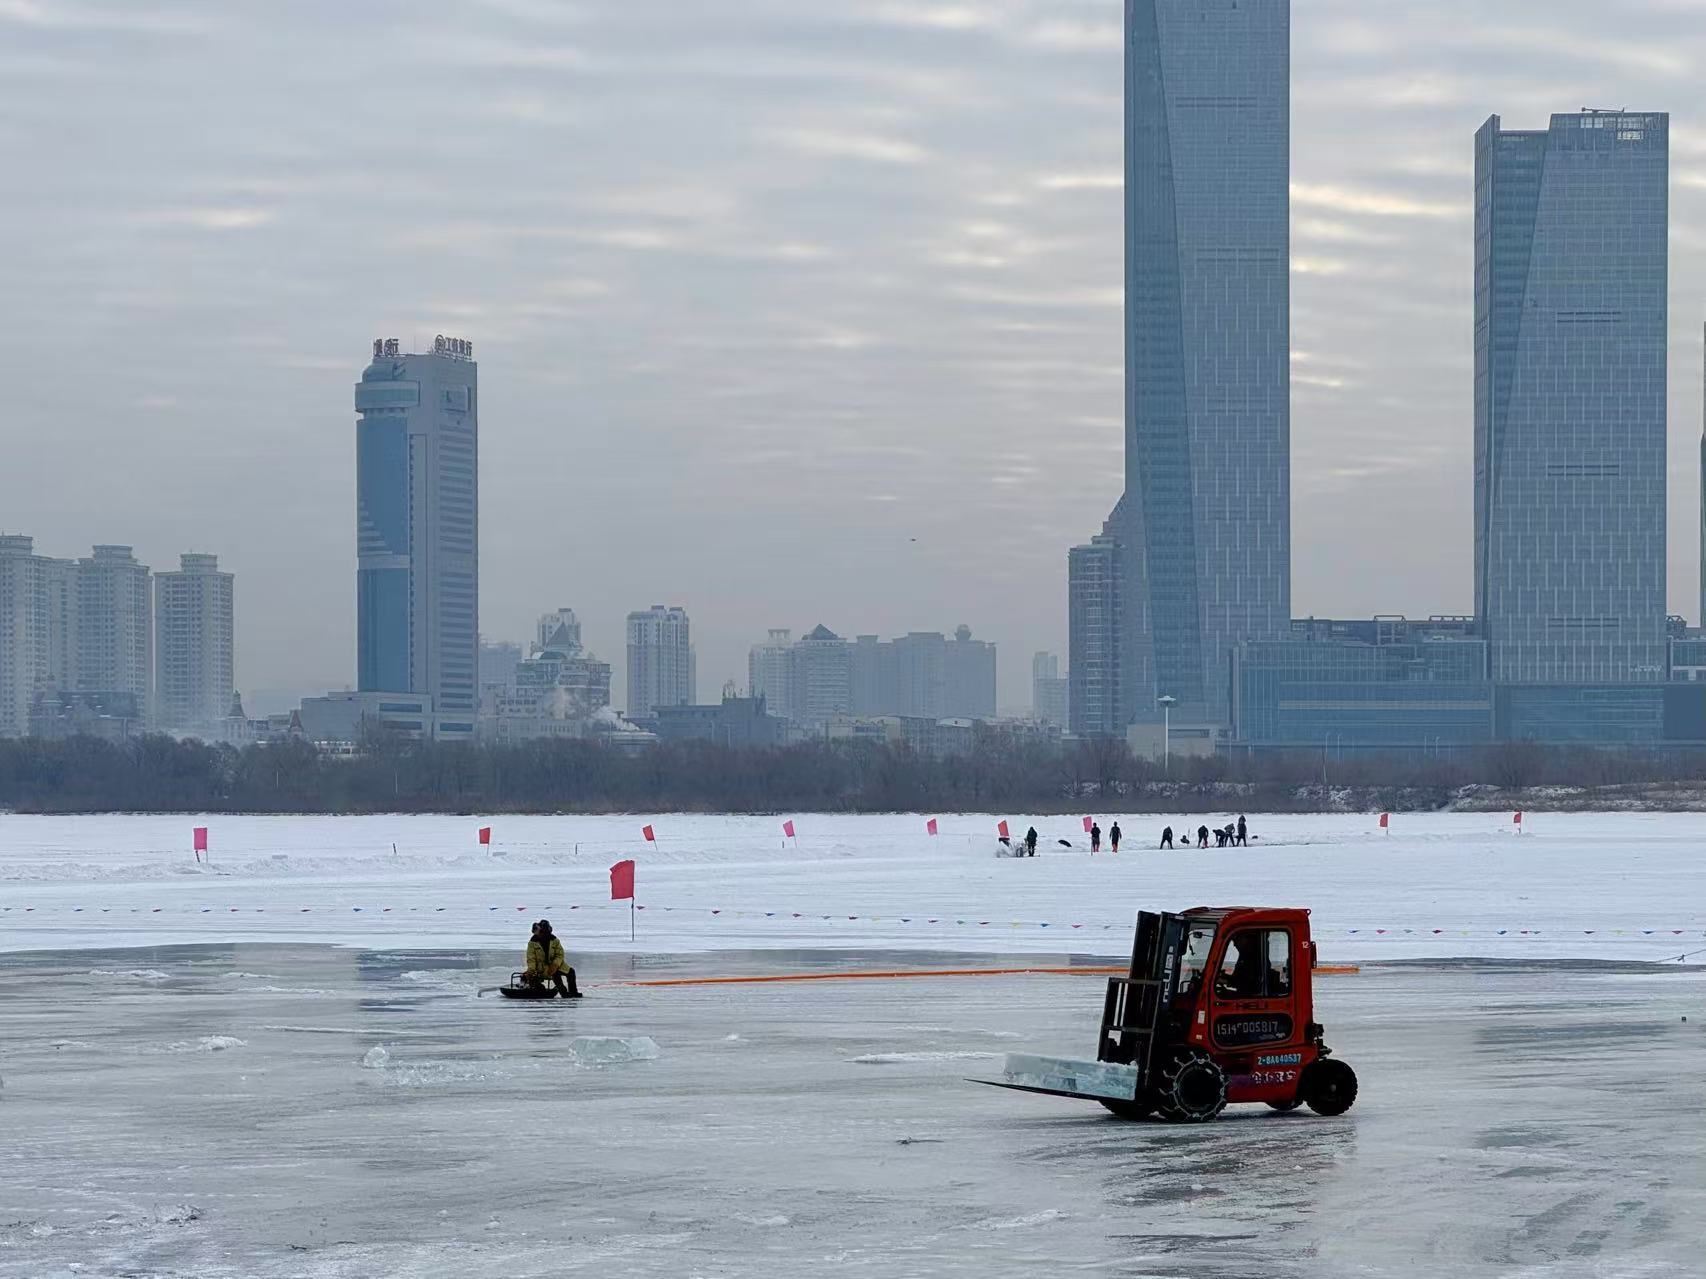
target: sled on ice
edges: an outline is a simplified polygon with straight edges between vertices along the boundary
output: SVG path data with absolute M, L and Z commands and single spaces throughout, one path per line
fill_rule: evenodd
M 1121 1118 L 1138 1119 L 1154 1114 L 1174 1122 L 1202 1122 L 1216 1117 L 1228 1103 L 1263 1103 L 1284 1112 L 1306 1105 L 1321 1115 L 1342 1115 L 1356 1101 L 1357 1077 L 1324 1043 L 1324 1028 L 1313 1018 L 1312 981 L 1316 950 L 1310 936 L 1307 909 L 1227 907 L 1172 913 L 1139 912 L 1129 975 L 1108 980 L 1095 1061 L 1009 1053 L 1001 1079 L 972 1081 L 1015 1090 L 1096 1101 Z
M 546 1000 L 560 998 L 577 999 L 582 996 L 578 993 L 572 996 L 561 996 L 550 982 L 529 983 L 523 972 L 512 972 L 508 984 L 497 988 L 504 998 L 526 1000 Z

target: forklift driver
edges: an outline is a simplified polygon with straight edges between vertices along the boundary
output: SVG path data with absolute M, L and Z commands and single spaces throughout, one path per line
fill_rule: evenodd
M 1263 934 L 1255 931 L 1245 931 L 1234 935 L 1224 955 L 1216 986 L 1217 993 L 1223 996 L 1237 998 L 1262 998 L 1264 978 Z

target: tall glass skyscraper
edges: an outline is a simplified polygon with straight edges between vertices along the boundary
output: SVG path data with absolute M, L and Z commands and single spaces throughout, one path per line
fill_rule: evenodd
M 1231 647 L 1243 641 L 1283 638 L 1289 625 L 1289 0 L 1126 0 L 1126 516 L 1122 530 L 1122 718 L 1158 718 L 1157 697 L 1176 698 L 1173 721 L 1228 722 Z
M 1660 113 L 1586 111 L 1554 115 L 1545 131 L 1504 131 L 1494 115 L 1476 135 L 1475 302 L 1475 581 L 1477 609 L 1495 681 L 1515 683 L 1664 680 L 1666 668 L 1666 416 L 1668 117 Z
M 358 687 L 362 691 L 430 695 L 438 736 L 461 739 L 473 735 L 478 708 L 477 371 L 470 342 L 440 337 L 429 354 L 400 353 L 396 339 L 375 340 L 373 358 L 356 387 L 358 531 Z

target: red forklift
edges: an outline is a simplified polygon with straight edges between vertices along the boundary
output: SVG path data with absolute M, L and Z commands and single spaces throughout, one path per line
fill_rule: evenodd
M 1294 908 L 1200 907 L 1180 913 L 1139 912 L 1129 975 L 1108 980 L 1095 1062 L 1009 1053 L 1001 1080 L 977 1081 L 1017 1090 L 1096 1101 L 1120 1118 L 1136 1120 L 1155 1115 L 1172 1122 L 1202 1122 L 1215 1118 L 1228 1103 L 1262 1103 L 1283 1112 L 1307 1105 L 1319 1115 L 1345 1114 L 1357 1097 L 1356 1073 L 1324 1044 L 1324 1028 L 1314 1020 L 1311 979 L 1316 957 L 1307 910 Z

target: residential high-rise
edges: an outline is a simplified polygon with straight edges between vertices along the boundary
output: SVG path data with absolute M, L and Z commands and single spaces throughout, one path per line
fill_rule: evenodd
M 216 555 L 191 553 L 180 556 L 180 570 L 155 575 L 155 721 L 163 729 L 198 732 L 210 737 L 231 708 L 234 695 L 234 601 L 233 574 L 219 571 Z
M 973 639 L 970 627 L 963 624 L 956 628 L 954 639 L 944 644 L 944 713 L 946 717 L 989 720 L 995 718 L 997 706 L 997 651 L 994 643 Z
M 153 640 L 151 570 L 137 561 L 129 545 L 96 545 L 91 556 L 79 559 L 76 571 L 75 687 L 82 692 L 133 695 L 138 715 L 145 723 L 151 718 L 152 650 Z
M 688 616 L 682 607 L 655 605 L 648 610 L 631 612 L 627 619 L 627 715 L 632 718 L 648 716 L 658 707 L 691 704 L 695 701 L 694 664 Z
M 26 535 L 0 535 L 0 737 L 29 733 L 31 704 L 39 692 L 76 689 L 76 656 L 77 562 L 35 555 L 33 539 Z
M 749 696 L 765 698 L 767 714 L 786 721 L 794 717 L 793 643 L 790 628 L 771 628 L 766 642 L 753 645 L 749 652 Z
M 1080 678 L 1102 698 L 1106 681 L 1071 658 L 1075 714 L 1101 731 L 1120 731 L 1132 718 L 1157 716 L 1157 696 L 1177 698 L 1172 719 L 1227 723 L 1230 651 L 1240 641 L 1284 637 L 1289 621 L 1289 0 L 1127 0 L 1125 51 L 1126 519 L 1116 535 L 1124 546 L 1121 703 L 1111 714 L 1099 701 L 1079 708 L 1076 693 Z
M 1589 111 L 1553 115 L 1546 131 L 1505 131 L 1495 115 L 1478 130 L 1475 149 L 1475 609 L 1496 682 L 1530 684 L 1663 680 L 1666 668 L 1666 412 L 1668 117 L 1662 113 Z
M 1119 525 L 1117 519 L 1111 517 L 1103 533 L 1069 552 L 1069 649 L 1068 702 L 1071 732 L 1080 736 L 1123 735 L 1130 721 L 1121 687 L 1125 664 L 1121 660 L 1123 574 L 1121 570 L 1121 545 L 1111 530 Z
M 358 687 L 363 692 L 402 692 L 431 697 L 437 736 L 465 740 L 474 733 L 478 706 L 478 371 L 468 341 L 439 337 L 430 353 L 402 353 L 396 339 L 375 340 L 372 360 L 356 387 L 358 532 Z
M 847 642 L 820 624 L 800 640 L 793 650 L 793 720 L 804 727 L 816 730 L 833 716 L 849 714 L 851 707 L 851 649 Z
M 1032 716 L 1039 722 L 1061 728 L 1068 727 L 1068 695 L 1067 680 L 1059 675 L 1059 661 L 1057 655 L 1046 652 L 1038 652 L 1033 656 L 1032 671 Z

